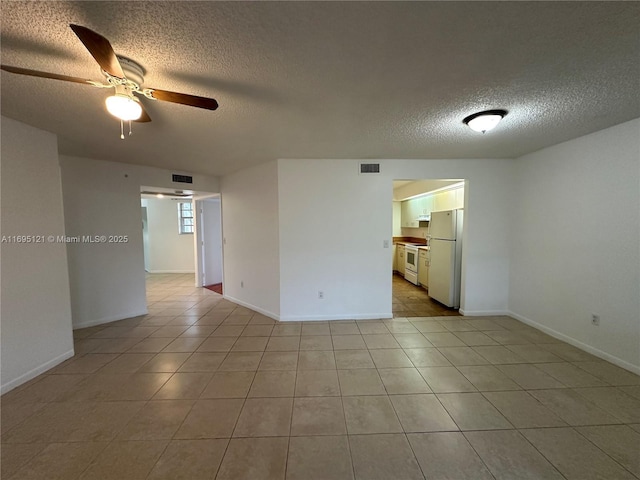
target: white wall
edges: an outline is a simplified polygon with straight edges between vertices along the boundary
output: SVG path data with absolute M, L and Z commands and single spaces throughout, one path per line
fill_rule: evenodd
M 194 244 L 194 234 L 179 234 L 178 207 L 179 201 L 168 198 L 145 198 L 142 202 L 147 208 L 148 262 L 148 272 L 153 273 L 194 273 L 195 269 Z M 185 201 L 190 202 L 190 198 Z
M 46 237 L 64 235 L 64 221 L 56 136 L 4 117 L 3 116 L 1 150 L 1 197 L 2 213 L 0 227 L 2 236 L 27 235 L 45 235 L 44 243 L 20 244 L 3 242 L 1 246 L 1 362 L 2 394 L 14 388 L 73 355 L 73 344 L 69 295 L 69 281 L 65 243 L 50 242 Z
M 223 279 L 222 232 L 221 231 L 222 223 L 220 198 L 214 198 L 196 202 L 202 210 L 201 222 L 199 226 L 202 230 L 203 248 L 203 272 L 204 284 L 207 285 L 222 283 Z
M 392 183 L 383 175 L 359 175 L 357 162 L 346 160 L 279 160 L 281 320 L 359 318 L 378 318 L 391 316 L 391 286 L 392 256 L 389 248 L 383 250 L 383 241 L 392 241 Z M 324 299 L 319 299 L 318 291 L 324 292 Z
M 278 318 L 280 314 L 280 263 L 279 240 L 278 187 L 278 176 L 277 163 L 273 161 L 221 178 L 221 196 L 224 243 L 223 247 L 224 263 L 224 295 L 231 300 L 254 309 L 274 318 Z
M 184 185 L 171 182 L 171 173 L 180 173 L 161 169 L 74 157 L 60 156 L 67 235 L 128 235 L 128 242 L 119 244 L 68 244 L 68 256 L 72 312 L 74 329 L 140 315 L 146 312 L 144 257 L 142 239 L 142 225 L 140 201 L 140 185 L 183 189 Z M 218 179 L 195 174 L 190 189 L 215 192 L 218 188 Z
M 640 371 L 640 120 L 635 120 L 516 159 L 516 189 L 513 198 L 509 307 L 514 316 L 546 329 L 568 341 L 624 366 Z M 591 313 L 601 315 L 600 327 L 591 326 Z
M 462 311 L 466 314 L 498 314 L 507 312 L 509 263 L 508 252 L 510 186 L 513 169 L 511 160 L 385 160 L 381 161 L 381 175 L 358 175 L 358 160 L 278 160 L 280 243 L 281 320 L 391 317 L 391 280 L 392 256 L 383 246 L 383 241 L 392 237 L 392 183 L 393 179 L 465 178 L 465 223 L 463 257 Z M 318 299 L 318 290 L 324 291 L 325 299 Z
M 142 247 L 142 224 L 139 185 L 138 179 L 133 175 L 128 175 L 128 165 L 79 158 L 61 157 L 62 177 L 66 231 L 69 236 L 126 236 L 128 241 L 121 243 L 69 243 L 67 247 L 74 329 L 144 314 L 146 313 L 144 258 Z

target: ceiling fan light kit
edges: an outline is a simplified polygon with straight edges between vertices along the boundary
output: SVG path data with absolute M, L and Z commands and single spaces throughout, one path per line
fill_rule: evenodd
M 116 87 L 116 92 L 114 95 L 107 97 L 105 101 L 106 107 L 109 113 L 122 121 L 127 121 L 138 120 L 141 116 L 142 112 L 142 108 L 139 101 L 132 96 L 131 94 L 126 92 L 126 88 L 122 88 Z
M 71 24 L 70 27 L 99 65 L 107 83 L 103 83 L 81 78 L 5 65 L 1 65 L 1 69 L 11 73 L 89 85 L 99 88 L 115 88 L 115 93 L 105 100 L 106 107 L 109 113 L 119 119 L 121 123 L 121 138 L 124 139 L 123 126 L 124 121 L 129 121 L 129 135 L 131 135 L 131 121 L 144 122 L 152 121 L 142 104 L 133 94 L 142 95 L 149 99 L 170 102 L 210 110 L 219 108 L 216 99 L 150 88 L 142 88 L 144 77 L 144 69 L 134 61 L 124 57 L 117 56 L 108 40 L 99 34 L 83 26 Z
M 508 112 L 502 109 L 495 109 L 493 110 L 481 111 L 468 116 L 463 119 L 463 123 L 476 132 L 485 133 L 495 128 Z

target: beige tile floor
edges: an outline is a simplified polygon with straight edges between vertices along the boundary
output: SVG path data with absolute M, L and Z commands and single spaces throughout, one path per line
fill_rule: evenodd
M 75 331 L 77 356 L 2 397 L 2 479 L 126 480 L 133 479 L 324 479 L 398 480 L 403 479 L 640 479 L 640 378 L 508 317 L 405 317 L 376 321 L 345 321 L 281 324 L 230 302 L 208 290 L 192 288 L 190 275 L 155 275 L 148 278 L 149 315 Z

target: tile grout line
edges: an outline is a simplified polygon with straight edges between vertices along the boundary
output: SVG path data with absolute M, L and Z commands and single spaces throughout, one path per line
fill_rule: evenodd
M 625 470 L 635 477 L 638 478 L 636 474 L 630 470 L 624 465 L 617 460 L 607 452 L 600 447 L 596 444 L 590 439 L 581 432 L 581 431 L 574 427 L 572 427 L 575 432 L 591 444 L 618 465 Z M 622 425 L 619 425 L 625 428 L 630 429 L 630 427 L 626 424 Z M 590 425 L 585 427 L 591 427 L 595 425 Z

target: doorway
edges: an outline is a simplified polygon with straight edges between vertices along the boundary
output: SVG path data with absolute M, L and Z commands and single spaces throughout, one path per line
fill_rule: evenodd
M 140 186 L 141 195 L 144 266 L 148 281 L 151 275 L 155 281 L 164 281 L 163 276 L 184 282 L 191 278 L 191 286 L 200 287 L 218 283 L 221 291 L 223 274 L 222 265 L 222 240 L 221 201 L 220 194 L 187 190 L 177 190 L 161 187 Z
M 222 237 L 221 199 L 219 195 L 217 195 L 195 200 L 196 222 L 196 268 L 197 284 L 223 295 L 223 260 Z
M 459 315 L 458 310 L 446 306 L 429 296 L 429 271 L 431 253 L 429 249 L 418 249 L 419 256 L 417 273 L 410 277 L 412 283 L 405 279 L 406 258 L 403 254 L 405 243 L 426 246 L 430 243 L 431 213 L 460 209 L 464 209 L 466 181 L 459 179 L 421 179 L 419 180 L 394 180 L 393 185 L 393 215 L 392 226 L 394 246 L 393 250 L 392 311 L 394 317 L 426 317 Z M 414 263 L 412 271 L 416 270 Z M 418 282 L 414 281 L 417 275 Z
M 194 256 L 193 229 L 190 209 L 191 201 L 190 196 L 179 196 L 175 194 L 161 193 L 142 193 L 141 198 L 144 260 L 146 273 L 177 274 L 194 274 Z

